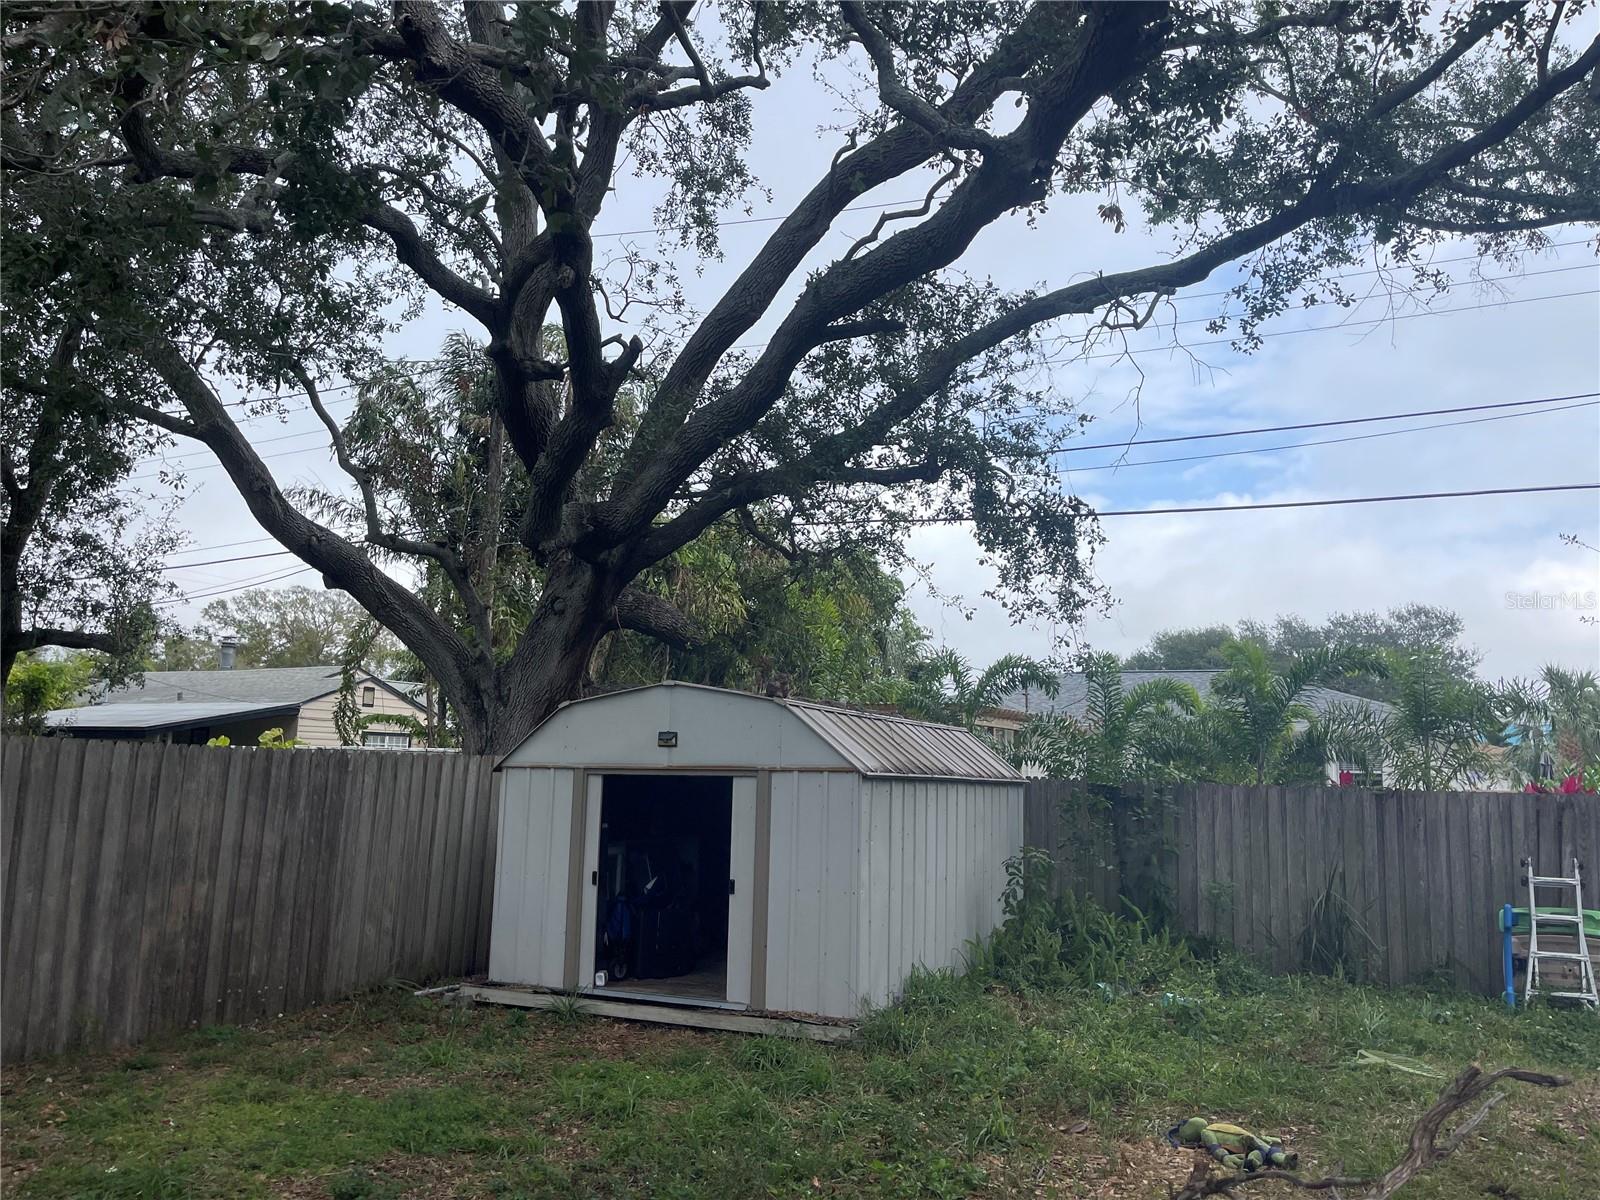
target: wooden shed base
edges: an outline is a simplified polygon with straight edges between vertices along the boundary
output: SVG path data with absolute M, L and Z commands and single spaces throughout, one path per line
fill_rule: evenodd
M 853 1025 L 804 1020 L 798 1017 L 765 1015 L 667 1003 L 637 1003 L 583 996 L 578 1001 L 585 1013 L 613 1019 L 670 1025 L 705 1030 L 781 1036 L 825 1042 L 839 1042 L 849 1039 L 855 1033 Z M 463 984 L 453 993 L 456 997 L 469 1001 L 536 1009 L 549 1009 L 568 1000 L 564 995 L 527 988 L 468 985 Z

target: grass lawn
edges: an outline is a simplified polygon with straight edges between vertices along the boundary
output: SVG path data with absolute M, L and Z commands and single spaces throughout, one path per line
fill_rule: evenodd
M 917 980 L 903 1005 L 870 1018 L 858 1040 L 843 1047 L 661 1029 L 550 1013 L 450 1008 L 403 994 L 379 994 L 253 1028 L 212 1028 L 121 1053 L 73 1058 L 8 1070 L 4 1083 L 4 1193 L 20 1197 L 714 1196 L 1165 1196 L 1194 1160 L 1161 1142 L 1166 1126 L 1195 1113 L 1281 1134 L 1302 1154 L 1302 1170 L 1376 1171 L 1394 1162 L 1410 1125 L 1443 1083 L 1388 1067 L 1355 1065 L 1361 1048 L 1412 1056 L 1450 1074 L 1471 1060 L 1569 1073 L 1574 1086 L 1551 1093 L 1519 1086 L 1460 1154 L 1401 1194 L 1406 1197 L 1593 1200 L 1600 1187 L 1600 1017 L 1546 1010 L 1512 1016 L 1487 999 L 1380 991 L 1309 978 L 1268 979 L 1234 963 L 1188 965 L 1165 985 L 1196 1000 L 1193 1006 L 1087 988 L 1022 998 L 945 976 Z

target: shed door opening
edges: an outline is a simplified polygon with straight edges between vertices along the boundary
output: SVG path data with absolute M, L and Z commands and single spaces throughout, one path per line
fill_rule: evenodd
M 739 886 L 730 862 L 733 827 L 733 779 L 720 775 L 605 775 L 602 789 L 597 854 L 590 878 L 595 894 L 592 977 L 598 987 L 603 972 L 604 988 L 693 1000 L 729 1001 L 728 974 L 730 906 Z

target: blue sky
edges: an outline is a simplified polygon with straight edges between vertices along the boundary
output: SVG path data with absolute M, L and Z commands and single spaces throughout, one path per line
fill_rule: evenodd
M 1600 589 L 1600 555 L 1561 544 L 1563 532 L 1600 547 L 1600 493 L 1590 492 L 1271 512 L 1110 518 L 1096 569 L 1115 605 L 1076 631 L 1014 626 L 981 594 L 985 581 L 971 537 L 961 528 L 926 528 L 910 544 L 940 591 L 964 597 L 972 618 L 913 582 L 909 602 L 939 640 L 981 661 L 1010 650 L 1046 654 L 1061 636 L 1096 649 L 1132 650 L 1160 628 L 1295 613 L 1314 619 L 1342 609 L 1383 609 L 1417 600 L 1459 610 L 1491 676 L 1531 672 L 1547 660 L 1600 667 L 1600 635 L 1576 607 L 1518 605 L 1517 596 L 1569 597 Z M 1101 359 L 1054 367 L 1051 382 L 1094 417 L 1086 441 L 1162 436 L 1600 391 L 1600 270 L 1592 233 L 1556 230 L 1557 248 L 1521 263 L 1522 277 L 1475 284 L 1474 277 L 1506 275 L 1498 263 L 1453 262 L 1457 286 L 1423 304 L 1378 293 L 1355 310 L 1320 308 L 1275 319 L 1261 348 L 1248 356 L 1208 342 L 1202 320 L 1217 313 L 1225 277 L 1186 290 L 1154 328 L 1135 336 L 1137 365 Z M 1585 482 L 1600 480 L 1600 408 L 1590 407 L 1268 454 L 1106 470 L 1116 452 L 1077 453 L 1064 457 L 1073 489 L 1104 509 L 1130 509 Z M 1089 274 L 1159 261 L 1174 249 L 1171 232 L 1146 228 L 1132 210 L 1127 232 L 1115 233 L 1094 215 L 1095 198 L 1073 198 L 1032 223 L 1016 215 L 982 233 L 960 266 L 1007 287 L 1057 286 Z M 757 98 L 753 169 L 773 200 L 755 194 L 728 219 L 777 215 L 821 174 L 839 143 L 833 95 L 800 66 Z M 184 444 L 168 452 L 192 470 L 179 518 L 200 548 L 262 536 L 223 476 L 206 454 Z M 773 227 L 760 222 L 723 229 L 723 261 L 703 262 L 650 236 L 600 238 L 601 252 L 627 242 L 673 259 L 690 302 L 703 309 L 716 299 Z M 309 411 L 248 425 L 282 483 L 338 483 Z M 1376 426 L 1129 449 L 1126 461 L 1269 446 L 1462 419 L 1438 417 Z M 290 559 L 264 559 L 177 570 L 173 580 L 189 593 L 279 576 L 297 565 Z M 603 235 L 651 227 L 658 186 L 624 178 L 596 230 Z M 395 354 L 426 355 L 454 328 L 475 332 L 464 315 L 433 305 L 390 341 Z M 848 212 L 808 265 L 823 265 L 871 227 L 875 212 Z M 917 197 L 928 184 L 919 178 L 861 198 L 864 205 Z M 274 550 L 264 543 L 178 557 L 186 561 Z M 1471 255 L 1470 244 L 1440 247 L 1439 259 Z M 1409 318 L 1425 308 L 1471 310 Z M 742 340 L 757 341 L 783 309 L 770 320 Z M 1377 283 L 1368 275 L 1348 281 L 1356 289 Z M 1291 332 L 1343 322 L 1338 331 Z M 1190 351 L 1169 349 L 1176 332 Z M 174 608 L 187 617 L 205 601 Z M 317 582 L 307 573 L 284 582 Z

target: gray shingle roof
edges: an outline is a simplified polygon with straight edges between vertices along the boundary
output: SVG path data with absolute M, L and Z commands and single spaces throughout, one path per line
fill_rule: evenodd
M 112 690 L 96 700 L 94 707 L 160 703 L 228 701 L 245 704 L 276 706 L 297 706 L 339 690 L 342 667 L 324 664 L 315 666 L 220 670 L 146 671 L 141 685 Z M 395 693 L 420 708 L 419 686 L 400 681 L 378 680 Z
M 1082 720 L 1087 714 L 1088 686 L 1084 675 L 1078 671 L 1061 675 L 1058 694 L 1052 699 L 1036 689 L 1021 689 L 1008 695 L 999 707 L 1032 715 L 1059 714 Z M 1205 701 L 1210 698 L 1212 684 L 1221 671 L 1211 670 L 1126 670 L 1121 673 L 1124 692 L 1148 680 L 1169 678 L 1190 684 Z M 1364 706 L 1379 714 L 1392 711 L 1392 707 L 1382 702 L 1319 686 L 1313 686 L 1302 692 L 1301 701 L 1319 715 L 1327 712 L 1332 705 L 1352 703 Z
M 184 701 L 228 700 L 252 703 L 301 704 L 339 689 L 341 667 L 335 665 L 223 670 L 147 671 L 142 685 L 108 692 L 98 703 L 105 705 L 176 701 L 180 694 Z

